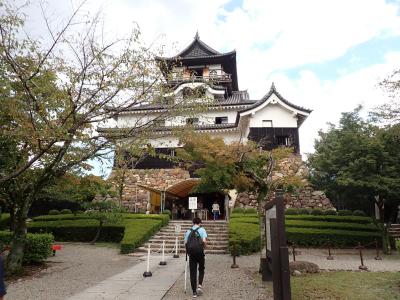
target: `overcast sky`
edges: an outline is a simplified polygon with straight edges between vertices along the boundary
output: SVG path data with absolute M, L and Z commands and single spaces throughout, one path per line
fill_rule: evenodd
M 197 30 L 204 42 L 220 52 L 230 51 L 236 48 L 237 54 L 239 89 L 248 89 L 251 99 L 259 99 L 268 92 L 272 81 L 283 97 L 293 103 L 313 110 L 310 116 L 303 124 L 300 130 L 301 153 L 312 152 L 318 129 L 325 128 L 327 122 L 337 123 L 341 112 L 353 110 L 359 103 L 369 108 L 387 101 L 387 95 L 377 87 L 377 83 L 400 65 L 400 1 L 362 0 L 215 0 L 88 0 L 83 9 L 94 14 L 101 9 L 107 34 L 114 37 L 126 35 L 137 23 L 140 28 L 145 41 L 167 46 L 166 50 L 170 54 L 181 50 L 191 43 Z M 47 5 L 47 12 L 55 17 L 53 21 L 61 23 L 79 1 L 61 0 L 48 0 Z M 28 12 L 30 25 L 38 35 L 46 36 L 37 4 L 38 0 L 32 0 L 33 5 Z

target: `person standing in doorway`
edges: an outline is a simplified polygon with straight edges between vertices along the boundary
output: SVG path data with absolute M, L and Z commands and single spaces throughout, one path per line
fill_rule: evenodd
M 220 208 L 218 203 L 216 202 L 218 201 L 214 201 L 214 202 L 212 206 L 212 210 L 214 221 L 218 219 L 220 214 Z
M 203 292 L 202 287 L 204 277 L 205 263 L 205 255 L 204 250 L 206 246 L 207 242 L 206 240 L 207 236 L 206 230 L 201 226 L 201 219 L 196 216 L 193 220 L 193 225 L 185 234 L 184 239 L 186 250 L 187 255 L 189 255 L 189 260 L 190 278 L 191 286 L 193 294 L 193 298 L 195 298 Z M 197 267 L 199 272 L 198 281 L 198 285 L 197 282 Z

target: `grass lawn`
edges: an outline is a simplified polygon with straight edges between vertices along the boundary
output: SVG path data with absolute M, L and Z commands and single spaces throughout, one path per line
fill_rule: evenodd
M 383 300 L 387 299 L 389 300 L 400 299 L 400 272 L 331 272 L 305 275 L 298 277 L 291 277 L 292 297 L 293 300 L 313 299 L 358 300 Z

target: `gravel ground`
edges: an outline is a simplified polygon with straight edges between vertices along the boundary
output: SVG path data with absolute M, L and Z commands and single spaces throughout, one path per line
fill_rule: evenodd
M 272 291 L 271 283 L 263 284 L 258 273 L 259 255 L 244 256 L 237 258 L 238 269 L 231 269 L 232 259 L 229 255 L 210 255 L 206 255 L 205 274 L 203 285 L 204 294 L 199 298 L 203 300 L 228 299 L 244 299 L 248 300 L 267 299 L 271 299 Z M 184 275 L 181 276 L 163 299 L 168 300 L 192 299 L 189 277 L 188 273 L 187 292 L 186 296 L 184 293 Z
M 63 249 L 57 252 L 56 256 L 50 258 L 48 261 L 49 268 L 42 271 L 29 278 L 24 278 L 9 285 L 8 287 L 6 299 L 21 300 L 51 300 L 64 299 L 97 283 L 115 274 L 122 272 L 140 260 L 134 257 L 119 254 L 119 249 L 114 247 L 96 246 L 86 244 L 70 243 L 63 243 Z
M 296 261 L 306 261 L 316 263 L 322 270 L 357 270 L 361 263 L 359 253 L 359 251 L 355 249 L 335 249 L 331 250 L 331 255 L 335 259 L 331 260 L 327 260 L 328 250 L 299 248 L 295 252 L 299 252 L 296 256 Z M 385 271 L 396 272 L 400 271 L 400 257 L 399 253 L 393 252 L 393 255 L 383 255 L 380 253 L 382 260 L 375 260 L 376 255 L 376 251 L 372 249 L 362 250 L 363 255 L 364 265 L 367 266 L 369 271 Z M 290 261 L 293 261 L 293 256 L 289 255 Z

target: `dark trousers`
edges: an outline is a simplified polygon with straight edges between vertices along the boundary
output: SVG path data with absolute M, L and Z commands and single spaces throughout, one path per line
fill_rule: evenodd
M 205 263 L 205 259 L 204 252 L 203 254 L 195 255 L 191 255 L 190 254 L 189 259 L 190 278 L 192 290 L 194 293 L 197 289 L 197 266 L 198 264 L 199 278 L 199 284 L 202 285 L 204 276 Z

